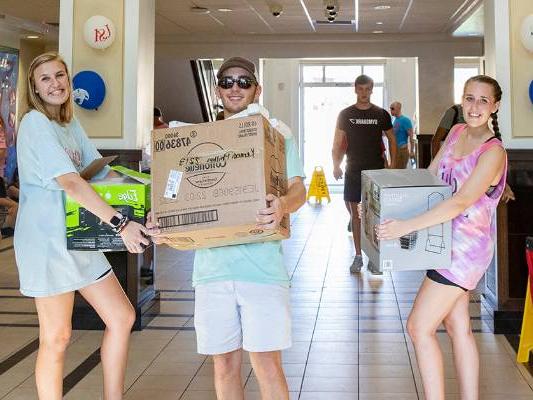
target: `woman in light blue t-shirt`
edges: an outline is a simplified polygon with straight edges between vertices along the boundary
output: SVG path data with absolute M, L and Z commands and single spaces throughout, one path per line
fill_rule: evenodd
M 135 313 L 104 255 L 100 252 L 67 250 L 66 241 L 64 198 L 65 193 L 77 201 L 120 234 L 128 250 L 135 253 L 141 252 L 148 241 L 143 234 L 149 233 L 145 227 L 124 217 L 103 201 L 87 182 L 78 173 L 100 155 L 78 122 L 73 116 L 71 80 L 65 62 L 55 53 L 45 53 L 34 59 L 28 71 L 28 101 L 30 110 L 23 118 L 20 124 L 17 146 L 20 186 L 20 198 L 14 242 L 21 291 L 23 295 L 34 297 L 40 326 L 40 341 L 35 373 L 39 398 L 58 399 L 62 397 L 62 384 L 64 357 L 71 335 L 71 320 L 75 290 L 79 290 L 82 295 L 95 309 L 106 325 L 101 351 L 104 377 L 104 399 L 118 399 L 122 397 L 130 331 L 135 319 Z M 100 174 L 111 174 L 107 168 Z

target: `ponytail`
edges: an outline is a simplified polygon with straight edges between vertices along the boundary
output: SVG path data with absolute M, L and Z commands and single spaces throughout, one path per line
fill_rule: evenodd
M 492 122 L 492 127 L 496 138 L 501 141 L 501 134 L 499 130 L 499 127 L 497 113 L 499 111 L 497 111 L 491 114 Z

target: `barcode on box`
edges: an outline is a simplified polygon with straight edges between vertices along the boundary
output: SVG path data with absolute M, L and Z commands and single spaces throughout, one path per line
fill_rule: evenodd
M 197 224 L 218 221 L 218 214 L 217 210 L 207 210 L 205 211 L 197 212 L 181 214 L 163 217 L 159 217 L 158 220 L 161 229 L 172 227 L 175 226 L 179 226 Z
M 170 199 L 176 199 L 178 191 L 181 181 L 183 173 L 179 171 L 175 170 L 170 170 L 165 190 L 164 197 Z
M 383 271 L 391 271 L 393 268 L 393 261 L 391 260 L 383 260 Z

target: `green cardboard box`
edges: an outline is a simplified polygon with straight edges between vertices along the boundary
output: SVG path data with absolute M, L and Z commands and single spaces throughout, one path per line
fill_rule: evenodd
M 90 181 L 92 187 L 106 202 L 118 211 L 127 216 L 132 220 L 145 225 L 146 212 L 150 209 L 150 175 L 134 171 L 121 166 L 115 166 L 111 168 L 121 175 L 121 177 L 101 180 Z M 120 236 L 112 231 L 108 225 L 67 195 L 65 202 L 66 220 L 67 249 L 72 250 L 103 251 L 125 251 L 126 249 Z

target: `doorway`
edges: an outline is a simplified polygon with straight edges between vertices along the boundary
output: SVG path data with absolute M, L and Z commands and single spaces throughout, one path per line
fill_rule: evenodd
M 328 185 L 334 188 L 344 184 L 343 178 L 337 181 L 333 178 L 333 168 L 331 156 L 331 152 L 337 117 L 341 110 L 355 103 L 354 81 L 357 76 L 365 74 L 371 77 L 374 81 L 374 87 L 371 102 L 383 108 L 384 96 L 384 84 L 385 64 L 381 62 L 352 62 L 301 62 L 300 67 L 300 125 L 302 129 L 301 141 L 300 145 L 304 163 L 305 174 L 310 181 L 315 166 L 323 167 Z M 342 167 L 344 171 L 344 161 Z

